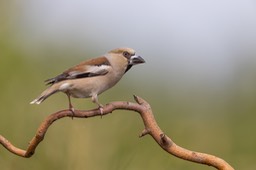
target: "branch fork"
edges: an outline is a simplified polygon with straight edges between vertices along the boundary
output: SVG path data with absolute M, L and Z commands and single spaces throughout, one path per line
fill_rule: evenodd
M 146 101 L 139 97 L 134 95 L 136 103 L 130 102 L 123 102 L 119 101 L 110 103 L 103 107 L 103 112 L 101 113 L 99 109 L 88 110 L 86 111 L 80 110 L 76 110 L 73 112 L 69 110 L 62 110 L 57 112 L 50 115 L 42 122 L 37 131 L 35 135 L 29 143 L 28 148 L 24 150 L 14 146 L 7 139 L 0 135 L 0 143 L 9 151 L 19 156 L 27 158 L 33 156 L 37 147 L 41 141 L 43 141 L 45 135 L 48 129 L 54 121 L 65 117 L 88 118 L 96 116 L 102 116 L 111 113 L 115 110 L 127 110 L 134 111 L 139 113 L 142 119 L 144 124 L 144 128 L 139 137 L 142 137 L 146 135 L 150 135 L 159 145 L 163 149 L 167 152 L 179 158 L 197 163 L 208 165 L 220 170 L 234 170 L 227 162 L 222 159 L 212 155 L 188 150 L 181 147 L 176 144 L 161 130 L 156 121 L 153 114 L 152 110 L 150 106 Z

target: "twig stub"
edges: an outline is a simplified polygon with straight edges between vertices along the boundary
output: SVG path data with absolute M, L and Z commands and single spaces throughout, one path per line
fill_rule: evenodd
M 177 145 L 166 135 L 162 131 L 159 127 L 156 122 L 149 104 L 143 99 L 139 97 L 134 95 L 134 98 L 137 103 L 127 102 L 114 102 L 110 103 L 103 107 L 104 111 L 102 115 L 98 109 L 89 110 L 85 111 L 81 110 L 76 110 L 74 115 L 69 110 L 65 110 L 59 111 L 50 115 L 42 122 L 37 131 L 35 135 L 29 143 L 27 150 L 23 150 L 18 148 L 13 145 L 6 139 L 0 135 L 0 143 L 9 151 L 19 156 L 27 158 L 31 157 L 35 152 L 36 148 L 43 139 L 48 129 L 54 121 L 66 117 L 87 118 L 98 116 L 106 115 L 110 113 L 115 110 L 131 110 L 139 113 L 143 121 L 145 128 L 141 133 L 140 137 L 150 134 L 161 147 L 167 152 L 173 155 L 182 159 L 198 163 L 212 166 L 220 170 L 234 170 L 228 163 L 221 159 L 217 157 L 207 154 L 191 151 L 183 148 Z

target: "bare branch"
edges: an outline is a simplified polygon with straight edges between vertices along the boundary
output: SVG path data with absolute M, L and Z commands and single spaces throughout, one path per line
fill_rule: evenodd
M 109 114 L 115 110 L 129 110 L 134 111 L 139 113 L 143 121 L 145 127 L 140 136 L 142 137 L 148 134 L 152 136 L 162 149 L 171 154 L 179 158 L 197 163 L 204 164 L 214 167 L 220 170 L 233 170 L 233 168 L 226 162 L 222 159 L 215 156 L 203 153 L 196 152 L 185 149 L 177 145 L 165 134 L 163 132 L 157 124 L 149 104 L 144 100 L 140 97 L 134 96 L 134 98 L 137 103 L 127 102 L 114 102 L 110 103 L 103 107 L 103 115 Z M 0 142 L 6 149 L 15 154 L 22 157 L 29 158 L 34 154 L 35 150 L 39 144 L 43 139 L 48 129 L 53 122 L 64 117 L 87 118 L 97 116 L 102 116 L 102 115 L 99 109 L 95 109 L 87 111 L 77 110 L 76 109 L 74 114 L 69 110 L 65 110 L 59 111 L 50 115 L 42 122 L 37 131 L 35 135 L 30 142 L 27 150 L 23 150 L 18 148 L 13 145 L 7 140 L 2 136 L 0 134 Z

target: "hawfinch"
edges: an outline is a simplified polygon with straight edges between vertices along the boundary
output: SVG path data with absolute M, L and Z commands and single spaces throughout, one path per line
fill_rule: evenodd
M 68 69 L 61 74 L 53 78 L 49 79 L 45 81 L 47 85 L 50 85 L 40 96 L 33 100 L 30 104 L 39 104 L 53 94 L 57 92 L 63 92 L 67 95 L 69 103 L 69 108 L 74 114 L 74 109 L 71 103 L 70 96 L 76 98 L 86 98 L 91 97 L 92 101 L 98 105 L 101 112 L 103 112 L 102 107 L 98 100 L 98 95 L 112 87 L 116 84 L 129 69 L 134 65 L 138 64 L 145 63 L 144 59 L 142 57 L 135 55 L 135 51 L 130 48 L 118 48 L 108 52 L 104 56 L 88 60 Z

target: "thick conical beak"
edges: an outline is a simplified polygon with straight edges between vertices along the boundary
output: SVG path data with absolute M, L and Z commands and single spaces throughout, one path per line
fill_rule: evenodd
M 134 56 L 131 57 L 129 63 L 130 65 L 134 65 L 138 64 L 145 63 L 145 61 L 142 57 L 134 55 Z

